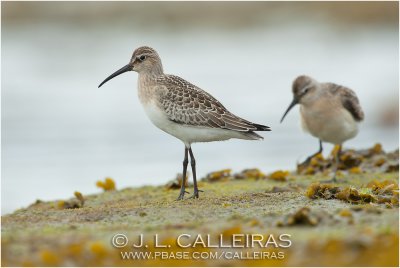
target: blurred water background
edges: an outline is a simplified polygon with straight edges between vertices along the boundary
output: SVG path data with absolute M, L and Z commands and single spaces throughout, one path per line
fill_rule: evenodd
M 300 131 L 298 108 L 292 111 L 282 125 L 278 122 L 291 100 L 291 82 L 299 74 L 307 74 L 321 81 L 330 81 L 345 85 L 356 91 L 366 114 L 366 120 L 361 124 L 359 135 L 344 145 L 349 148 L 367 148 L 380 141 L 386 150 L 398 149 L 399 64 L 398 2 L 303 2 L 297 3 L 251 2 L 169 2 L 3 2 L 1 8 L 2 14 L 1 67 L 2 169 L 1 194 L 3 214 L 28 205 L 38 199 L 47 200 L 69 198 L 76 189 L 84 194 L 99 192 L 94 182 L 109 176 L 115 179 L 118 187 L 164 184 L 181 172 L 184 146 L 181 142 L 154 127 L 144 113 L 137 97 L 137 74 L 133 72 L 117 77 L 98 90 L 97 85 L 110 74 L 127 63 L 134 49 L 142 45 L 149 45 L 159 51 L 166 73 L 176 74 L 208 91 L 234 113 L 249 120 L 270 126 L 273 132 L 262 133 L 266 140 L 259 142 L 237 140 L 193 145 L 200 178 L 212 171 L 230 167 L 235 171 L 256 167 L 267 173 L 279 169 L 294 169 L 297 161 L 301 161 L 318 149 L 318 140 Z M 325 144 L 325 156 L 333 147 Z

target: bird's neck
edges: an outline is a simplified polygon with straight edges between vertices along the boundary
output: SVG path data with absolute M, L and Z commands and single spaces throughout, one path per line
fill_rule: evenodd
M 153 89 L 154 89 L 157 84 L 157 77 L 164 74 L 161 72 L 162 73 L 156 72 L 140 72 L 138 78 L 138 93 L 140 101 L 144 104 L 148 103 L 151 99 Z
M 158 76 L 162 75 L 162 72 L 161 74 L 153 72 L 143 72 L 139 73 L 138 81 L 139 83 L 139 87 L 147 86 L 155 83 Z
M 151 67 L 151 69 L 145 69 L 140 72 L 139 73 L 139 80 L 143 81 L 145 83 L 153 81 L 155 81 L 157 77 L 158 77 L 164 74 L 162 65 L 161 64 L 156 64 Z

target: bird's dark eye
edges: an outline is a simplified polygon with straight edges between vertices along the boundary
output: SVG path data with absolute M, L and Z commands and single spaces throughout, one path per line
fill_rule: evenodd
M 144 61 L 146 58 L 146 56 L 144 55 L 140 56 L 139 59 L 140 61 Z
M 302 90 L 302 95 L 306 94 L 309 90 L 311 88 L 307 87 Z

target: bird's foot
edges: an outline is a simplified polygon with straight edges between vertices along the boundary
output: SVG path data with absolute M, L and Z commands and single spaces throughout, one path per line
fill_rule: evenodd
M 189 194 L 189 192 L 188 192 L 184 190 L 185 191 L 181 191 L 177 199 L 175 200 L 178 201 L 185 199 L 184 198 L 185 193 Z
M 202 190 L 195 189 L 193 195 L 188 198 L 189 199 L 198 199 L 199 197 L 199 192 L 205 192 Z

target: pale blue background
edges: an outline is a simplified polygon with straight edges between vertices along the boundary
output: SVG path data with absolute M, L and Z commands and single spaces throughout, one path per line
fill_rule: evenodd
M 249 120 L 270 126 L 273 132 L 262 134 L 266 140 L 259 142 L 238 140 L 194 145 L 193 149 L 197 158 L 199 178 L 216 169 L 231 168 L 236 172 L 256 166 L 266 173 L 279 169 L 294 169 L 296 161 L 300 161 L 318 149 L 318 141 L 300 130 L 298 109 L 294 109 L 282 125 L 278 122 L 291 100 L 291 82 L 297 75 L 308 74 L 321 81 L 332 81 L 348 86 L 357 92 L 366 115 L 358 136 L 345 144 L 345 148 L 367 148 L 380 141 L 387 150 L 398 148 L 398 126 L 382 122 L 385 113 L 398 114 L 398 22 L 391 13 L 377 18 L 352 18 L 351 14 L 344 19 L 340 10 L 326 8 L 274 3 L 232 6 L 233 3 L 219 4 L 213 8 L 191 4 L 160 7 L 158 3 L 70 3 L 2 3 L 2 213 L 8 213 L 17 208 L 26 206 L 37 199 L 48 200 L 69 198 L 76 189 L 85 194 L 100 192 L 94 182 L 109 176 L 115 179 L 118 188 L 151 184 L 156 185 L 165 183 L 182 170 L 183 143 L 155 128 L 146 117 L 138 100 L 136 91 L 137 73 L 129 73 L 112 80 L 100 89 L 96 87 L 107 76 L 128 62 L 134 49 L 142 45 L 152 46 L 159 52 L 166 72 L 178 75 L 208 91 L 234 113 Z M 156 15 L 151 15 L 151 9 L 156 10 Z M 326 154 L 332 149 L 326 145 Z

